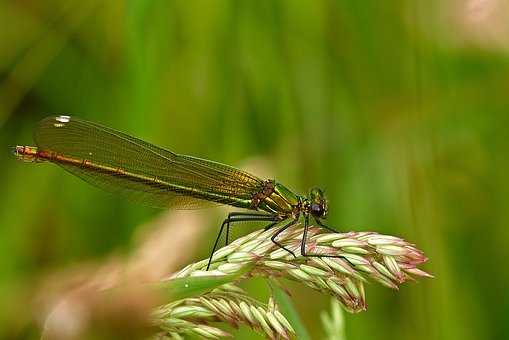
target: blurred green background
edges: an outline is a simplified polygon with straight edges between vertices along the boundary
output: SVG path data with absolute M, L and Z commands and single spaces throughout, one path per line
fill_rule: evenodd
M 437 278 L 406 285 L 397 293 L 375 284 L 367 285 L 368 312 L 346 316 L 346 339 L 501 339 L 509 337 L 508 267 L 509 171 L 509 4 L 496 0 L 400 1 L 105 1 L 22 0 L 0 2 L 0 145 L 5 151 L 0 153 L 0 321 L 0 337 L 37 337 L 37 330 L 23 324 L 15 311 L 32 312 L 17 300 L 43 276 L 92 259 L 99 262 L 113 252 L 130 253 L 136 228 L 162 213 L 101 192 L 55 166 L 22 164 L 8 153 L 8 146 L 32 143 L 31 133 L 38 120 L 50 114 L 72 114 L 116 128 L 175 151 L 237 165 L 257 156 L 268 164 L 273 177 L 304 194 L 313 184 L 324 187 L 330 201 L 329 224 L 344 230 L 370 230 L 400 236 L 417 244 L 431 259 L 424 267 Z M 323 332 L 318 313 L 329 307 L 329 298 L 301 287 L 294 300 L 308 329 L 318 339 Z M 211 217 L 205 237 L 200 237 L 197 258 L 206 256 L 222 215 Z M 237 334 L 237 338 L 260 338 L 245 330 Z

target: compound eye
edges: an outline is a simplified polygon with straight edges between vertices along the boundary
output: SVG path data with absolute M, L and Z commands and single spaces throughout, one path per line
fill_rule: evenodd
M 311 213 L 312 215 L 317 216 L 322 216 L 322 215 L 324 211 L 322 204 L 312 203 L 310 207 Z

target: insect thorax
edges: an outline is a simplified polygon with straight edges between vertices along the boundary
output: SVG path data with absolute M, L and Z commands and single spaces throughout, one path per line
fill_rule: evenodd
M 299 206 L 301 201 L 299 197 L 283 185 L 272 180 L 265 180 L 259 191 L 253 195 L 251 202 L 251 208 L 254 209 L 265 211 L 271 214 L 276 214 L 287 215 L 292 214 L 297 206 Z

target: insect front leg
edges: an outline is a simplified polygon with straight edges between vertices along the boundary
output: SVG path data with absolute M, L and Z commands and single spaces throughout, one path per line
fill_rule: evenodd
M 339 233 L 339 231 L 335 230 L 335 229 L 324 224 L 323 223 L 320 219 L 316 218 L 315 219 L 316 223 L 321 227 L 326 229 L 330 231 L 335 233 Z
M 307 240 L 307 236 L 309 225 L 309 217 L 305 215 L 304 222 L 304 229 L 302 238 L 301 243 L 301 255 L 305 257 L 323 257 L 336 258 L 340 258 L 348 262 L 351 267 L 355 267 L 355 265 L 343 255 L 315 254 L 308 254 L 306 248 Z M 339 232 L 335 230 L 324 225 L 320 224 L 319 220 L 316 220 L 318 225 L 327 229 L 333 232 L 337 233 Z

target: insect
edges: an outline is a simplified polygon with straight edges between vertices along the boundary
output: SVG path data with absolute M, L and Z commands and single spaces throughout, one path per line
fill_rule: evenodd
M 279 228 L 271 237 L 272 242 L 295 256 L 295 253 L 278 242 L 277 238 L 285 230 L 298 222 L 302 215 L 304 220 L 304 229 L 300 247 L 302 256 L 329 257 L 343 257 L 339 256 L 308 254 L 306 245 L 310 216 L 320 226 L 331 231 L 337 232 L 321 222 L 327 217 L 328 208 L 327 201 L 322 191 L 318 188 L 311 189 L 308 196 L 299 195 L 294 193 L 282 184 L 272 179 L 261 179 L 249 173 L 233 167 L 212 161 L 186 155 L 177 154 L 110 128 L 74 117 L 61 115 L 49 117 L 41 120 L 34 132 L 34 139 L 37 146 L 16 146 L 13 153 L 21 160 L 32 162 L 49 162 L 54 163 L 91 184 L 107 191 L 120 194 L 134 201 L 161 208 L 173 207 L 186 209 L 196 207 L 207 201 L 250 210 L 239 212 L 231 212 L 222 223 L 208 262 L 207 271 L 222 234 L 225 229 L 227 245 L 231 226 L 239 222 L 267 222 L 266 230 L 276 226 Z

